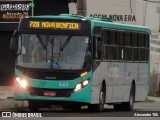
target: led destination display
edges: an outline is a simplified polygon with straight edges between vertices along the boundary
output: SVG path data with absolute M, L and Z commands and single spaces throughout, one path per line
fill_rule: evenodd
M 29 21 L 29 28 L 44 29 L 57 29 L 72 30 L 80 30 L 81 26 L 80 23 L 76 22 L 78 23 L 74 22 L 57 22 L 59 21 L 54 22 L 42 21 Z

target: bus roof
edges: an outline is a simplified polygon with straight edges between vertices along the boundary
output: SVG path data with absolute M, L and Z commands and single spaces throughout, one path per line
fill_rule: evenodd
M 112 19 L 108 18 L 103 18 L 105 17 L 100 18 L 90 17 L 86 17 L 78 15 L 66 14 L 62 14 L 55 16 L 51 15 L 39 16 L 32 16 L 29 18 L 39 18 L 43 19 L 41 18 L 47 19 L 45 18 L 52 19 L 65 19 L 80 20 L 87 20 L 91 21 L 92 25 L 92 27 L 97 26 L 107 27 L 110 28 L 117 29 L 121 28 L 119 29 L 130 30 L 135 30 L 142 31 L 150 33 L 150 31 L 148 27 L 143 26 L 133 25 L 118 23 L 112 22 Z

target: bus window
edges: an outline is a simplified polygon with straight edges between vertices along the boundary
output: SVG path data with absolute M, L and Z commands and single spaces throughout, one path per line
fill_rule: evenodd
M 103 49 L 104 57 L 103 59 L 105 60 L 109 60 L 110 58 L 110 46 L 104 45 Z
M 125 35 L 125 42 L 126 44 L 124 45 L 128 46 L 132 46 L 132 36 L 131 32 L 126 32 Z
M 110 33 L 109 29 L 103 29 L 103 35 L 102 33 L 103 39 L 103 58 L 104 60 L 108 60 L 110 59 L 109 55 L 110 57 L 110 48 L 109 43 L 110 45 L 109 37 L 109 33 Z
M 120 60 L 124 60 L 125 56 L 125 52 L 124 47 L 119 47 L 118 50 L 118 59 Z
M 117 51 L 118 53 L 117 48 L 118 48 L 117 45 L 117 34 L 116 30 L 111 30 L 109 34 L 110 48 L 110 60 L 117 60 L 118 58 L 118 54 Z
M 118 31 L 117 33 L 117 37 L 118 45 L 120 46 L 124 46 L 125 45 L 124 32 L 122 31 Z
M 101 38 L 97 36 L 95 36 L 93 41 L 94 47 L 93 46 L 94 49 L 94 53 L 93 51 L 94 55 L 94 60 L 100 60 L 101 58 Z
M 142 33 L 140 35 L 140 47 L 145 47 L 145 35 L 146 34 Z
M 107 30 L 103 31 L 103 38 L 104 44 L 110 44 L 109 39 L 109 32 L 110 31 Z
M 135 47 L 139 47 L 139 34 L 137 33 L 133 33 L 132 37 L 133 41 L 133 46 Z
M 115 30 L 111 30 L 109 33 L 109 40 L 111 45 L 117 45 L 117 37 L 116 39 L 117 35 L 117 34 Z
M 124 34 L 125 36 L 124 31 L 118 31 L 117 34 L 118 50 L 118 60 L 124 60 L 125 56 L 125 50 L 124 45 L 125 47 L 125 43 Z
M 140 48 L 140 61 L 145 61 L 145 49 L 144 48 Z
M 126 50 L 125 48 L 126 52 L 126 61 L 132 61 L 133 60 L 132 57 L 132 52 L 133 54 L 132 49 L 132 33 L 128 31 L 126 31 L 125 34 L 125 42 Z
M 133 60 L 135 61 L 139 61 L 139 48 L 133 48 Z
M 126 61 L 132 61 L 132 48 L 131 47 L 127 47 L 126 50 Z
M 110 46 L 110 52 L 111 50 L 110 55 L 110 60 L 117 60 L 118 56 L 117 58 L 117 46 Z

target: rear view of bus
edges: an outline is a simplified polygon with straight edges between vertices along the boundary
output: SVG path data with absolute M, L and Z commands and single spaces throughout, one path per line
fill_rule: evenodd
M 73 109 L 79 109 L 83 103 L 84 104 L 90 103 L 91 93 L 91 78 L 92 74 L 91 67 L 91 55 L 90 26 L 90 22 L 86 20 L 81 20 L 80 18 L 64 19 L 66 15 L 60 17 L 54 16 L 39 17 L 21 18 L 19 26 L 18 31 L 14 33 L 14 36 L 11 41 L 11 45 L 12 51 L 17 57 L 16 65 L 15 70 L 15 90 L 14 99 L 19 100 L 28 100 L 30 110 L 38 110 L 39 107 L 48 107 L 53 104 L 61 104 L 65 108 L 69 108 L 73 103 Z

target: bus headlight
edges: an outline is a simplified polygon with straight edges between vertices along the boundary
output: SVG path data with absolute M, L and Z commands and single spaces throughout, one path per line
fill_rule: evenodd
M 85 86 L 89 84 L 89 80 L 85 80 L 82 82 L 83 86 Z
M 77 84 L 74 90 L 74 91 L 78 91 L 78 90 L 82 89 L 82 84 L 80 83 L 78 84 Z
M 76 85 L 74 90 L 75 92 L 83 88 L 89 84 L 89 80 L 85 80 L 81 82 Z
M 22 79 L 18 77 L 16 77 L 16 81 L 22 88 L 27 89 L 27 85 L 28 85 L 27 81 L 24 79 Z

